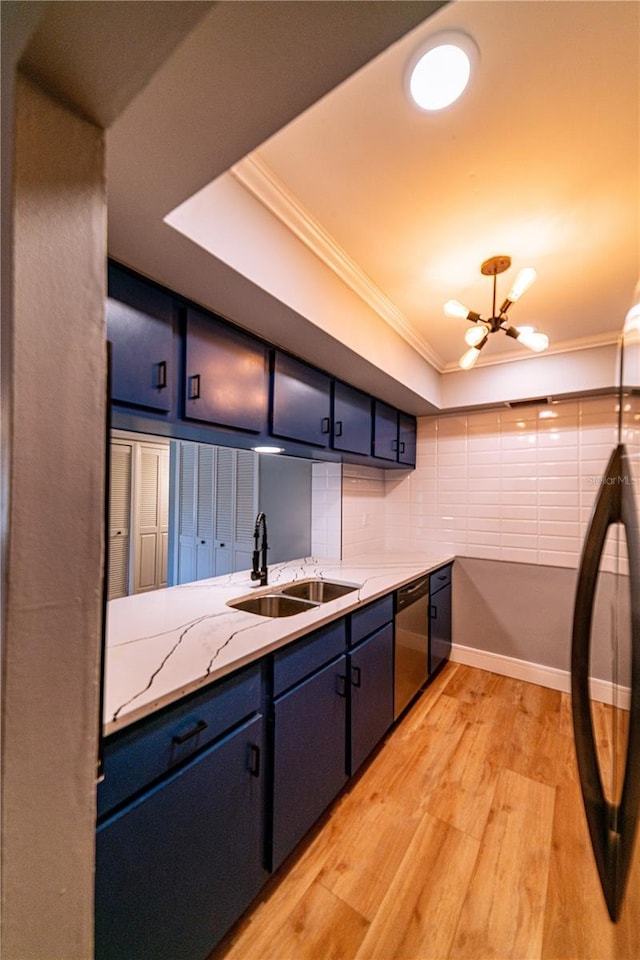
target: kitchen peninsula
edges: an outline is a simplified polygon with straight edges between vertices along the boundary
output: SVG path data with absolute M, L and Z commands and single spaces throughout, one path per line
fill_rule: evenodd
M 98 787 L 98 821 L 96 839 L 96 960 L 155 960 L 162 955 L 177 960 L 202 960 L 234 923 L 386 735 L 394 721 L 394 678 L 402 672 L 394 661 L 395 590 L 427 577 L 437 596 L 451 590 L 451 555 L 340 560 L 306 558 L 271 565 L 267 583 L 255 591 L 248 571 L 114 600 L 109 605 L 104 722 L 103 775 Z M 425 669 L 414 694 L 426 680 L 430 655 L 428 640 L 450 634 L 450 604 L 434 599 L 428 613 L 424 599 L 414 627 L 415 654 Z M 245 602 L 285 607 L 283 616 L 264 616 L 229 605 Z M 313 602 L 291 599 L 311 582 Z M 297 602 L 302 612 L 285 615 Z
M 114 600 L 108 604 L 104 717 L 104 732 L 106 736 L 201 687 L 402 586 L 412 580 L 452 561 L 450 554 L 387 556 L 378 559 L 360 558 L 342 561 L 303 558 L 269 566 L 269 586 L 259 589 L 260 594 L 275 591 L 293 581 L 314 577 L 358 585 L 354 592 L 289 618 L 268 618 L 232 609 L 226 603 L 255 590 L 247 571 Z

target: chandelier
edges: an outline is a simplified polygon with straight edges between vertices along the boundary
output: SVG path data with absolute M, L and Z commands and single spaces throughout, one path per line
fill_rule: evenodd
M 529 326 L 514 327 L 509 324 L 507 314 L 509 309 L 536 280 L 536 271 L 529 267 L 522 269 L 518 274 L 507 296 L 496 313 L 496 281 L 497 275 L 507 270 L 511 264 L 511 258 L 507 256 L 493 256 L 481 264 L 481 274 L 493 277 L 493 299 L 492 314 L 489 319 L 484 319 L 480 314 L 469 310 L 458 300 L 449 300 L 444 306 L 444 311 L 447 316 L 471 321 L 476 325 L 466 329 L 465 340 L 469 348 L 460 359 L 459 364 L 462 369 L 469 369 L 474 366 L 490 334 L 500 331 L 519 342 L 534 352 L 541 352 L 549 346 L 549 337 Z

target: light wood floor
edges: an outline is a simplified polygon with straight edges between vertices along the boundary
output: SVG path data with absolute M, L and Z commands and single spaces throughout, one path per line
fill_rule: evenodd
M 493 958 L 525 960 L 640 960 L 640 841 L 637 846 L 622 917 L 617 925 L 610 924 L 598 885 L 575 771 L 569 697 L 549 689 L 450 663 L 386 739 L 384 745 L 267 886 L 257 902 L 212 955 L 210 960 L 478 960 Z M 598 708 L 601 745 L 607 746 L 606 710 Z

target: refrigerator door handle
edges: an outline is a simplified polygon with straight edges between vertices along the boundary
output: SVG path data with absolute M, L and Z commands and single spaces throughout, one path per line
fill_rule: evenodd
M 615 922 L 619 916 L 629 871 L 640 806 L 640 541 L 629 459 L 624 444 L 619 444 L 610 458 L 591 519 L 581 558 L 575 601 L 571 658 L 571 683 L 573 726 L 580 782 L 592 846 L 603 892 L 611 920 Z M 589 669 L 592 620 L 599 566 L 609 526 L 615 523 L 621 523 L 625 529 L 629 564 L 629 583 L 631 595 L 631 699 L 627 748 L 620 803 L 608 802 L 604 792 L 597 756 L 589 695 Z

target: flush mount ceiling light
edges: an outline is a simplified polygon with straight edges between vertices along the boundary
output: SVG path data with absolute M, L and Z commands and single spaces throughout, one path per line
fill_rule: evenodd
M 501 331 L 535 352 L 541 352 L 549 346 L 549 340 L 547 336 L 528 326 L 516 327 L 508 325 L 507 312 L 512 304 L 532 285 L 536 278 L 536 271 L 528 267 L 519 272 L 505 300 L 496 313 L 496 281 L 497 275 L 507 270 L 511 264 L 511 259 L 507 256 L 494 256 L 481 264 L 481 274 L 493 277 L 493 302 L 491 319 L 486 320 L 456 300 L 449 300 L 444 306 L 444 311 L 447 316 L 471 321 L 478 326 L 468 328 L 465 335 L 465 342 L 470 346 L 460 359 L 459 364 L 462 369 L 470 369 L 475 363 L 490 334 Z
M 430 38 L 427 45 L 423 45 L 410 62 L 408 72 L 408 89 L 413 102 L 424 111 L 437 111 L 450 105 L 460 97 L 466 88 L 478 58 L 478 50 L 472 39 L 466 34 L 456 31 L 447 31 L 435 35 Z

